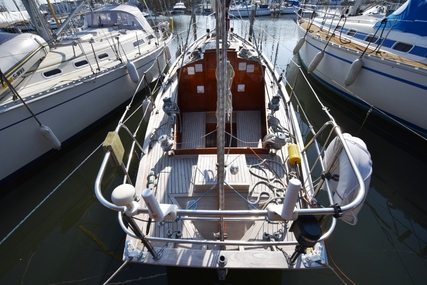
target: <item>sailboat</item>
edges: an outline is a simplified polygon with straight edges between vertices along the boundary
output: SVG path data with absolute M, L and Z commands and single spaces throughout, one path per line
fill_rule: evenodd
M 39 23 L 38 34 L 22 34 L 0 33 L 0 72 L 1 78 L 0 101 L 0 134 L 2 146 L 0 150 L 0 181 L 4 182 L 14 177 L 39 160 L 61 146 L 129 100 L 136 91 L 141 90 L 161 75 L 170 58 L 168 44 L 172 38 L 168 22 L 160 24 L 153 30 L 137 7 L 130 5 L 109 5 L 82 15 L 85 25 L 81 28 L 76 28 L 73 24 L 76 9 L 55 33 L 48 29 L 47 24 L 41 16 L 37 17 L 38 8 L 34 5 L 28 5 L 27 10 L 31 15 L 35 14 L 33 23 Z
M 427 49 L 427 2 L 418 0 L 408 0 L 392 13 L 388 13 L 386 9 L 376 6 L 372 7 L 360 15 L 347 14 L 347 9 L 342 12 L 321 14 L 316 17 L 301 17 L 298 21 L 298 32 L 300 36 L 300 40 L 294 50 L 299 56 L 303 65 L 313 78 L 321 84 L 340 96 L 358 105 L 399 126 L 417 133 L 426 138 L 427 134 L 427 118 L 424 107 L 427 103 L 427 63 L 426 59 Z
M 174 14 L 184 14 L 186 10 L 186 8 L 185 4 L 181 1 L 177 2 L 173 7 L 172 12 Z
M 241 18 L 244 17 L 250 17 L 252 13 L 255 13 L 255 16 L 269 16 L 271 13 L 270 8 L 268 4 L 262 4 L 259 2 L 252 3 L 252 1 L 233 1 L 233 2 L 230 7 L 229 11 L 229 15 L 233 17 Z
M 312 132 L 307 139 L 302 136 L 300 115 L 295 111 L 291 97 L 297 95 L 287 92 L 285 83 L 270 61 L 257 47 L 254 36 L 252 42 L 238 35 L 227 21 L 229 2 L 216 1 L 214 7 L 216 20 L 214 30 L 207 29 L 207 33 L 187 46 L 171 67 L 163 80 L 158 93 L 145 99 L 136 112 L 128 106 L 115 130 L 108 133 L 103 145 L 105 152 L 95 183 L 95 195 L 104 206 L 118 213 L 118 223 L 126 235 L 123 253 L 124 262 L 180 268 L 196 268 L 216 271 L 218 280 L 227 280 L 228 272 L 235 270 L 309 270 L 329 267 L 324 241 L 332 234 L 338 219 L 356 225 L 358 212 L 362 206 L 369 186 L 372 169 L 370 154 L 361 138 L 342 133 L 325 106 L 320 106 L 328 118 L 320 129 Z M 135 112 L 141 115 L 136 130 L 130 129 L 126 123 Z M 190 277 L 179 274 L 180 283 Z M 137 133 L 146 124 L 145 134 Z M 322 204 L 318 198 L 323 195 L 326 199 Z M 118 175 L 113 179 L 112 171 Z

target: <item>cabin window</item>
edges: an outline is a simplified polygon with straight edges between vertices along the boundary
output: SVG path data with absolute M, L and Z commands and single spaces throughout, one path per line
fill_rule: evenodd
M 239 70 L 246 70 L 246 62 L 239 62 L 238 69 Z
M 375 43 L 378 39 L 378 37 L 373 35 L 368 35 L 364 40 L 368 42 Z
M 253 67 L 256 67 L 252 64 L 248 64 L 246 70 L 248 73 L 253 73 L 255 68 Z
M 79 67 L 81 67 L 85 65 L 88 65 L 88 61 L 86 60 L 82 60 L 77 62 L 76 63 L 75 61 L 74 66 L 78 68 Z
M 190 75 L 194 75 L 195 73 L 195 68 L 193 66 L 189 66 L 188 68 L 187 66 L 187 74 Z
M 348 36 L 352 36 L 352 37 L 358 32 L 356 30 L 352 29 L 350 29 L 347 33 Z
M 201 64 L 195 64 L 195 72 L 203 72 L 203 65 Z
M 410 51 L 413 47 L 413 45 L 401 42 L 397 42 L 392 48 L 395 50 L 397 50 L 402 52 L 406 52 Z
M 100 59 L 104 59 L 109 57 L 107 53 L 101 53 L 103 54 L 99 54 L 98 57 Z
M 142 39 L 138 39 L 140 40 L 133 42 L 134 47 L 144 44 L 146 42 Z
M 47 71 L 42 74 L 46 77 L 51 77 L 59 74 L 63 72 L 59 69 L 52 69 L 54 70 Z
M 87 13 L 85 16 L 88 26 L 109 27 L 116 27 L 120 29 L 122 28 L 133 29 L 143 29 L 139 23 L 134 16 L 125 12 L 109 11 L 101 11 L 93 13 Z
M 145 38 L 148 40 L 150 40 L 154 38 L 155 37 L 151 34 Z
M 204 93 L 205 92 L 204 87 L 205 86 L 197 86 L 197 93 Z
M 237 92 L 245 92 L 245 84 L 238 84 L 237 87 Z

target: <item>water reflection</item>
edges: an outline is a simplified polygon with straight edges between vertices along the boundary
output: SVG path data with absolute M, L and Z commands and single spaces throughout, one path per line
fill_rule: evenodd
M 424 175 L 427 171 L 426 149 L 427 142 L 416 135 L 387 122 L 333 94 L 312 82 L 322 102 L 330 109 L 331 113 L 341 127 L 343 132 L 348 132 L 361 138 L 365 141 L 373 159 L 373 174 L 367 199 L 359 217 L 359 222 L 355 227 L 340 223 L 331 238 L 327 241 L 330 257 L 356 284 L 364 284 L 368 282 L 372 284 L 418 284 L 427 277 L 427 262 L 426 258 L 427 248 L 427 215 L 425 204 L 427 193 L 423 186 Z M 317 105 L 317 101 L 306 98 L 299 98 L 304 108 L 310 109 Z M 297 94 L 308 94 L 312 91 L 298 81 L 295 88 L 300 90 Z M 293 85 L 297 69 L 293 68 L 288 71 L 288 81 Z M 307 111 L 311 116 L 310 121 L 315 125 L 317 116 L 322 114 Z M 298 57 L 293 58 L 298 64 Z

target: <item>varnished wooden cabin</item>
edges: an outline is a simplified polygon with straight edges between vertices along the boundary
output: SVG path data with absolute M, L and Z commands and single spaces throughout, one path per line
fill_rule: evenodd
M 217 62 L 215 48 L 204 51 L 200 58 L 181 68 L 177 72 L 180 76 L 178 87 L 178 97 L 177 101 L 182 119 L 177 121 L 176 142 L 176 154 L 192 153 L 205 154 L 216 154 L 216 130 L 217 88 L 216 70 Z M 236 49 L 230 48 L 227 57 L 234 69 L 234 76 L 231 88 L 233 113 L 232 124 L 226 122 L 226 133 L 232 134 L 231 153 L 244 153 L 251 152 L 266 153 L 268 149 L 262 148 L 261 140 L 267 134 L 264 72 L 264 67 L 257 61 L 238 57 Z M 226 136 L 226 146 L 228 146 L 230 137 Z M 249 151 L 248 147 L 254 147 L 253 151 Z

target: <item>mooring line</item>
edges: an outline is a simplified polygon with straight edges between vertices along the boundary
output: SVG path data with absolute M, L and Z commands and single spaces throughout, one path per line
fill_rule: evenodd
M 4 243 L 24 222 L 51 196 L 72 176 L 92 155 L 102 146 L 102 143 L 87 157 L 59 184 L 35 207 L 30 213 L 13 228 L 0 242 L 0 245 Z

